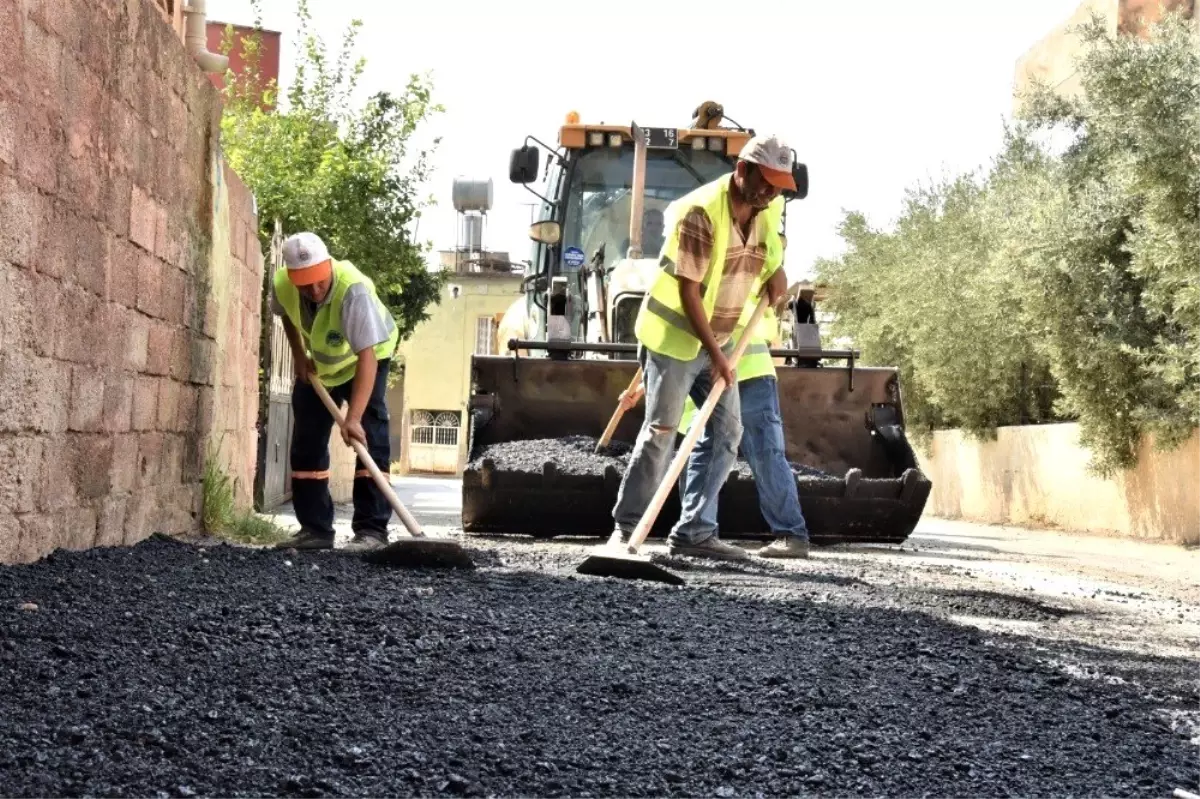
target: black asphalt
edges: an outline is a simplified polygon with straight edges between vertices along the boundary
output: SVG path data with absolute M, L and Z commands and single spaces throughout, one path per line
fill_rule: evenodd
M 1169 796 L 1173 788 L 1197 785 L 1196 752 L 1165 714 L 1197 705 L 1194 664 L 978 630 L 948 620 L 953 613 L 1050 623 L 1078 610 L 987 592 L 937 591 L 867 582 L 812 561 L 794 569 L 768 563 L 723 567 L 674 560 L 690 580 L 685 588 L 578 577 L 571 572 L 578 548 L 477 543 L 475 572 L 392 571 L 340 553 L 277 553 L 220 546 L 207 549 L 156 539 L 133 548 L 57 554 L 39 564 L 0 569 L 0 795 L 13 796 L 493 795 L 498 796 Z

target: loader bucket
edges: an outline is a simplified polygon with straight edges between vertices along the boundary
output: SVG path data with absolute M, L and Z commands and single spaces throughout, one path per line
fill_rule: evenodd
M 532 442 L 570 437 L 599 438 L 638 366 L 634 360 L 600 359 L 559 360 L 496 356 L 474 356 L 470 455 L 463 476 L 463 528 L 468 533 L 526 534 L 543 537 L 562 535 L 607 537 L 613 530 L 612 512 L 624 465 L 613 458 L 609 464 L 585 456 L 553 457 Z M 905 436 L 897 370 L 891 368 L 853 367 L 812 368 L 776 366 L 788 460 L 824 474 L 799 473 L 796 484 L 813 543 L 902 543 L 916 526 L 931 489 Z M 719 524 L 725 537 L 770 537 L 760 511 L 757 493 L 747 468 L 743 478 L 736 469 L 719 496 Z M 625 414 L 612 439 L 628 448 L 635 440 L 642 421 L 643 404 Z M 665 535 L 679 516 L 679 498 L 676 490 L 661 511 L 652 534 Z M 505 457 L 487 457 L 504 443 Z

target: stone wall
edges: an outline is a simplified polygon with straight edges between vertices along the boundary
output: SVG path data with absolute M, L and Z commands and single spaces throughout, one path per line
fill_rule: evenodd
M 253 482 L 259 306 L 263 271 L 252 201 L 243 184 L 223 165 L 216 145 L 221 106 L 215 91 L 150 0 L 0 0 L 0 27 L 8 36 L 0 55 L 0 474 L 0 562 L 31 562 L 56 548 L 133 543 L 156 531 L 177 534 L 199 530 L 204 452 L 218 445 L 228 468 L 245 486 Z
M 1089 453 L 1079 443 L 1076 423 L 1000 428 L 994 441 L 981 442 L 969 439 L 957 430 L 935 432 L 930 453 L 920 458 L 922 468 L 934 484 L 926 511 L 931 515 L 989 523 L 1049 527 L 1187 544 L 1200 543 L 1200 433 L 1194 434 L 1184 446 L 1171 452 L 1156 452 L 1150 440 L 1142 442 L 1136 467 L 1106 479 L 1087 472 Z

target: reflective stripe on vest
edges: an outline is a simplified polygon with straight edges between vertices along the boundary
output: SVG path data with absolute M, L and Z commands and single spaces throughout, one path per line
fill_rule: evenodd
M 669 236 L 662 250 L 661 268 L 638 313 L 634 331 L 638 341 L 651 351 L 683 361 L 694 360 L 702 345 L 686 316 L 673 266 L 678 256 L 679 224 L 687 213 L 695 207 L 703 210 L 712 223 L 714 237 L 710 265 L 703 281 L 705 287 L 719 286 L 723 273 L 731 223 L 728 193 L 731 175 L 725 175 L 694 190 L 670 204 L 664 213 L 665 223 Z M 779 221 L 782 217 L 783 197 L 778 197 L 756 220 L 755 224 L 760 225 L 760 238 L 767 250 L 766 262 L 760 276 L 765 279 L 782 263 L 782 244 L 779 238 Z M 701 296 L 706 318 L 712 319 L 717 290 L 703 290 Z
M 322 383 L 331 387 L 346 383 L 354 376 L 358 360 L 342 332 L 341 317 L 342 304 L 349 288 L 354 285 L 363 284 L 372 300 L 379 307 L 389 338 L 373 348 L 377 359 L 381 360 L 392 357 L 398 341 L 398 329 L 390 313 L 379 299 L 373 282 L 349 262 L 335 260 L 333 264 L 334 284 L 330 300 L 318 308 L 313 318 L 311 329 L 304 328 L 300 306 L 300 294 L 288 278 L 286 267 L 281 267 L 274 275 L 275 293 L 289 320 L 300 331 L 302 339 L 316 366 L 318 376 Z

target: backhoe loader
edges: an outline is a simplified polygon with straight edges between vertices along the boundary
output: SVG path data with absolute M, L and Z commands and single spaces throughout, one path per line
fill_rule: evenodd
M 619 461 L 581 472 L 524 450 L 518 468 L 487 455 L 496 445 L 540 440 L 600 436 L 637 368 L 634 320 L 659 267 L 662 212 L 670 202 L 701 185 L 732 172 L 738 154 L 754 132 L 736 125 L 725 126 L 722 106 L 708 101 L 696 109 L 687 128 L 651 128 L 638 125 L 585 124 L 571 111 L 559 131 L 557 148 L 529 136 L 510 159 L 510 179 L 540 198 L 540 212 L 529 230 L 533 246 L 521 296 L 499 322 L 500 355 L 473 355 L 469 453 L 463 476 L 463 528 L 466 533 L 606 536 L 613 530 L 611 513 L 621 476 Z M 773 347 L 788 458 L 796 471 L 801 502 L 814 544 L 853 542 L 901 543 L 919 521 L 931 488 L 906 438 L 898 369 L 857 365 L 854 350 L 824 350 L 809 329 L 809 338 L 788 336 L 790 348 Z M 768 537 L 749 470 L 734 471 L 721 492 L 718 517 L 723 537 Z M 612 442 L 632 446 L 642 421 L 641 405 L 624 414 Z M 679 514 L 677 492 L 660 513 L 654 534 L 666 533 Z M 797 191 L 785 194 L 786 203 L 807 196 L 807 166 L 796 162 Z

